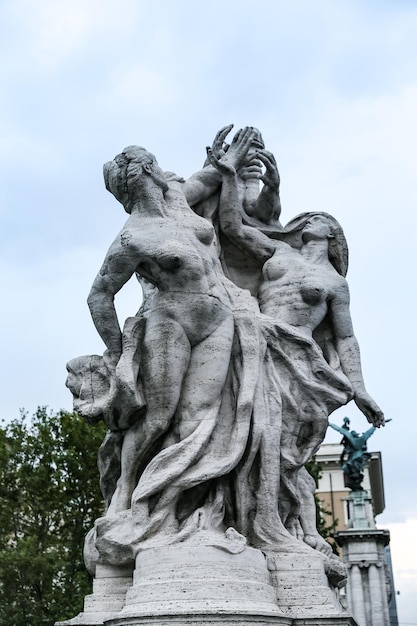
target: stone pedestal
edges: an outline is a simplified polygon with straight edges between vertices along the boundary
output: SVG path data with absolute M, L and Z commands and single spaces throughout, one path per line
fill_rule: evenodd
M 348 517 L 348 529 L 363 529 L 376 528 L 374 518 L 372 502 L 371 498 L 366 490 L 361 490 L 357 491 L 352 491 L 345 500 L 347 505 Z
M 132 568 L 124 567 L 118 567 L 107 565 L 97 565 L 93 585 L 93 594 L 85 596 L 84 603 L 84 608 L 82 612 L 72 619 L 61 622 L 57 622 L 54 626 L 102 626 L 106 620 L 116 615 L 123 609 L 127 590 L 131 587 L 133 581 L 132 572 Z
M 282 553 L 268 557 L 268 567 L 270 571 L 271 581 L 276 590 L 278 606 L 283 613 L 292 619 L 293 626 L 301 625 L 319 626 L 323 625 L 334 626 L 346 626 L 355 624 L 350 615 L 342 607 L 338 599 L 338 593 L 329 583 L 325 568 L 325 562 L 320 555 L 305 555 L 289 553 Z
M 260 551 L 246 546 L 238 555 L 216 547 L 201 545 L 176 544 L 172 546 L 150 549 L 140 553 L 137 558 L 133 585 L 127 593 L 125 606 L 118 616 L 105 622 L 105 626 L 157 626 L 177 624 L 192 626 L 220 623 L 229 625 L 262 626 L 291 626 L 292 619 L 283 615 L 277 606 L 275 590 L 271 585 L 265 557 Z
M 279 553 L 266 557 L 261 551 L 250 547 L 239 547 L 237 553 L 230 552 L 228 540 L 219 545 L 204 545 L 187 542 L 145 550 L 137 555 L 133 577 L 130 569 L 108 566 L 97 566 L 92 595 L 85 597 L 84 611 L 69 621 L 59 622 L 55 626 L 206 626 L 223 623 L 227 626 L 356 626 L 355 622 L 339 603 L 336 591 L 329 583 L 324 559 L 318 554 Z

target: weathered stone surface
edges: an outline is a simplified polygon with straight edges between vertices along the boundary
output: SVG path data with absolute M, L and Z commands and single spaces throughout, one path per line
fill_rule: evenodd
M 88 298 L 92 319 L 106 347 L 105 354 L 74 358 L 68 365 L 68 385 L 74 396 L 74 406 L 89 422 L 104 421 L 110 429 L 99 452 L 100 480 L 107 508 L 86 541 L 86 561 L 91 572 L 102 566 L 129 567 L 136 561 L 135 578 L 120 615 L 108 624 L 157 623 L 144 608 L 160 606 L 160 622 L 187 614 L 186 624 L 215 622 L 227 603 L 242 614 L 239 623 L 288 623 L 291 619 L 320 617 L 318 607 L 332 620 L 339 609 L 329 584 L 336 585 L 343 577 L 315 526 L 314 485 L 304 467 L 323 441 L 330 413 L 352 399 L 375 426 L 383 425 L 383 413 L 365 390 L 357 345 L 350 318 L 347 282 L 347 246 L 340 224 L 326 212 L 303 213 L 283 227 L 280 222 L 279 175 L 274 156 L 265 149 L 260 132 L 248 127 L 237 133 L 229 148 L 223 144 L 231 126 L 218 132 L 204 168 L 187 180 L 161 171 L 154 156 L 139 146 L 130 146 L 103 167 L 106 186 L 130 216 L 108 251 Z M 121 331 L 114 303 L 115 295 L 135 273 L 142 286 L 145 300 L 139 312 L 127 319 Z M 294 585 L 292 568 L 272 568 L 264 581 L 250 566 L 248 554 L 261 554 L 260 549 L 271 561 L 290 552 L 301 567 L 298 590 Z M 85 607 L 112 606 L 105 598 L 108 587 L 120 599 L 114 583 L 102 582 Z M 282 605 L 290 617 L 282 617 L 277 607 Z M 192 618 L 191 603 L 200 616 Z M 269 604 L 266 613 L 258 604 Z M 194 545 L 194 556 L 186 546 Z
M 133 579 L 132 568 L 126 567 L 118 567 L 98 564 L 95 569 L 95 574 L 93 584 L 93 593 L 85 597 L 83 612 L 72 619 L 56 623 L 56 626 L 102 626 L 106 620 L 116 615 L 124 608 L 126 593 L 133 583 Z
M 277 603 L 284 614 L 296 618 L 321 618 L 325 616 L 332 617 L 346 617 L 346 613 L 342 609 L 338 600 L 335 588 L 330 585 L 325 570 L 325 561 L 318 553 L 307 559 L 302 555 L 287 553 L 282 553 L 268 559 L 268 567 L 270 571 L 272 581 L 277 593 Z M 342 584 L 346 579 L 340 578 Z
M 282 614 L 276 605 L 274 588 L 270 585 L 265 556 L 259 551 L 245 546 L 241 552 L 232 554 L 225 549 L 197 544 L 193 541 L 187 541 L 182 544 L 150 549 L 139 553 L 137 558 L 133 585 L 127 594 L 125 607 L 117 619 L 140 616 L 154 617 L 172 615 L 214 615 L 218 614 L 231 615 L 242 614 L 281 618 Z

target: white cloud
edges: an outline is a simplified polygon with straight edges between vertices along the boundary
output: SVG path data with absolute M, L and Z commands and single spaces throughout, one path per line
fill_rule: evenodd
M 23 62 L 28 61 L 32 68 L 45 72 L 52 72 L 73 55 L 78 53 L 89 44 L 91 39 L 102 33 L 103 29 L 115 32 L 120 24 L 122 15 L 114 8 L 114 4 L 108 0 L 63 0 L 59 3 L 52 0 L 43 0 L 39 3 L 35 0 L 16 0 L 9 8 L 7 17 L 14 26 L 18 38 L 14 43 L 15 57 L 8 60 L 12 67 L 21 66 Z
M 2 369 L 7 368 L 2 374 L 2 384 L 7 379 L 7 386 L 2 390 L 3 404 L 3 417 L 10 419 L 18 416 L 19 408 L 26 408 L 30 413 L 36 410 L 37 405 L 47 404 L 54 409 L 62 408 L 71 409 L 72 399 L 64 385 L 66 376 L 65 365 L 68 360 L 82 354 L 93 353 L 102 354 L 105 348 L 94 328 L 86 303 L 86 299 L 93 280 L 101 265 L 104 254 L 100 248 L 75 247 L 42 259 L 34 258 L 32 264 L 20 268 L 3 263 L 0 268 L 2 294 L 7 294 L 7 302 L 2 315 L 2 325 L 5 337 L 2 348 Z M 134 277 L 116 297 L 116 305 L 121 325 L 127 317 L 136 314 L 141 302 L 141 289 Z
M 396 598 L 400 624 L 410 622 L 417 622 L 417 605 L 415 600 L 417 592 L 417 550 L 415 546 L 415 539 L 417 535 L 417 519 L 409 519 L 404 523 L 387 525 L 391 535 L 391 550 L 393 565 L 394 579 L 396 590 L 399 594 Z

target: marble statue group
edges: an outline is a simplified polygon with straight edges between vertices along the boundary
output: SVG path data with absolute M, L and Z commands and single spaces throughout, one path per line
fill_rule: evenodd
M 333 559 L 331 547 L 317 534 L 313 482 L 305 467 L 324 439 L 330 413 L 352 400 L 375 427 L 385 424 L 381 410 L 367 392 L 362 375 L 359 349 L 349 312 L 348 251 L 343 231 L 337 220 L 326 212 L 305 212 L 281 225 L 280 179 L 274 155 L 266 150 L 260 132 L 249 126 L 236 133 L 229 145 L 225 143 L 232 126 L 221 129 L 206 154 L 204 166 L 188 179 L 161 170 L 154 155 L 140 146 L 129 146 L 104 166 L 105 187 L 123 206 L 129 217 L 110 247 L 89 293 L 88 303 L 93 322 L 106 347 L 104 354 L 83 356 L 69 361 L 67 384 L 74 397 L 74 408 L 91 423 L 103 420 L 109 429 L 99 452 L 100 483 L 107 508 L 86 539 L 86 563 L 92 571 L 96 562 L 119 566 L 131 563 L 141 551 L 188 542 L 217 547 L 235 554 L 249 546 L 271 556 L 283 550 L 299 554 L 319 553 L 323 559 Z M 143 305 L 120 327 L 114 304 L 115 295 L 134 274 L 143 291 Z

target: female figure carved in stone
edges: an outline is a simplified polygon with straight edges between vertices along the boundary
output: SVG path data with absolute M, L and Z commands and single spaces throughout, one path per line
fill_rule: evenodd
M 174 208 L 164 196 L 169 193 L 168 184 L 153 155 L 138 147 L 130 147 L 104 167 L 106 186 L 124 205 L 130 217 L 108 252 L 102 267 L 93 284 L 88 301 L 93 320 L 108 349 L 110 362 L 118 363 L 122 352 L 122 336 L 114 309 L 113 297 L 136 271 L 158 288 L 152 303 L 141 346 L 142 385 L 146 404 L 146 419 L 137 421 L 126 434 L 123 446 L 121 479 L 110 506 L 110 513 L 129 508 L 139 461 L 143 463 L 156 440 L 167 431 L 177 409 L 181 416 L 178 426 L 180 440 L 185 438 L 201 419 L 201 412 L 218 401 L 223 387 L 228 365 L 233 335 L 233 319 L 227 294 L 217 276 L 215 268 L 216 257 L 212 248 L 214 232 L 208 224 L 192 214 L 183 198 L 181 206 L 177 196 Z M 204 396 L 200 391 L 204 382 Z
M 183 183 L 176 179 L 168 183 L 154 156 L 142 148 L 130 146 L 104 167 L 106 187 L 122 203 L 130 217 L 111 246 L 91 289 L 88 302 L 94 323 L 107 348 L 100 365 L 106 399 L 101 405 L 90 391 L 92 378 L 82 374 L 88 398 L 77 405 L 77 399 L 83 398 L 83 383 L 76 382 L 78 370 L 85 366 L 84 357 L 69 364 L 69 385 L 76 398 L 75 407 L 85 414 L 95 411 L 91 419 L 103 418 L 111 430 L 123 433 L 120 462 L 121 472 L 114 494 L 110 488 L 108 512 L 97 524 L 97 547 L 108 560 L 132 558 L 139 544 L 154 537 L 163 525 L 165 535 L 178 533 L 189 516 L 204 504 L 211 490 L 216 503 L 218 518 L 222 519 L 221 489 L 213 491 L 211 481 L 228 473 L 243 455 L 249 432 L 252 401 L 257 374 L 256 363 L 257 337 L 246 301 L 240 314 L 234 312 L 236 298 L 246 298 L 223 275 L 214 242 L 214 228 L 205 220 L 197 216 L 188 205 Z M 122 335 L 114 306 L 114 296 L 135 272 L 158 288 L 148 304 L 146 315 L 128 319 Z M 228 161 L 238 165 L 248 150 L 242 138 L 229 150 Z M 238 363 L 233 364 L 233 345 L 238 346 Z M 242 366 L 253 357 L 255 367 Z M 186 189 L 189 198 L 196 188 Z M 210 167 L 217 181 L 220 176 Z M 111 545 L 118 545 L 113 555 Z
M 223 176 L 222 193 L 219 217 L 221 230 L 238 246 L 249 255 L 262 262 L 262 277 L 258 297 L 261 314 L 260 319 L 271 364 L 266 366 L 266 378 L 273 380 L 273 387 L 280 395 L 280 415 L 275 418 L 275 428 L 280 431 L 280 450 L 268 450 L 268 441 L 264 441 L 264 456 L 271 461 L 275 455 L 280 457 L 280 464 L 275 459 L 276 469 L 266 479 L 269 492 L 278 503 L 281 520 L 292 534 L 298 534 L 297 524 L 301 509 L 299 481 L 305 480 L 300 468 L 313 456 L 324 439 L 330 413 L 353 398 L 370 423 L 378 427 L 384 424 L 383 413 L 366 391 L 362 375 L 358 343 L 354 335 L 349 309 L 349 292 L 345 276 L 347 268 L 347 248 L 343 233 L 337 221 L 326 213 L 305 213 L 295 218 L 273 238 L 242 222 L 234 168 L 214 157 L 208 148 L 211 163 L 220 170 Z M 261 516 L 255 524 L 259 544 L 273 545 L 275 529 L 265 516 Z M 259 150 L 258 157 L 266 163 L 267 157 Z M 315 539 L 310 536 L 305 540 L 314 547 Z M 249 511 L 252 505 L 249 498 L 247 504 Z

